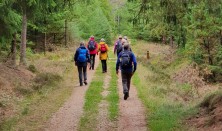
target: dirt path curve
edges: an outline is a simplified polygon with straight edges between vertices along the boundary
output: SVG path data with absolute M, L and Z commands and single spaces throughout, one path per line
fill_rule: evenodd
M 118 84 L 119 94 L 120 98 L 119 107 L 119 116 L 118 127 L 118 131 L 145 131 L 149 130 L 147 128 L 145 114 L 145 109 L 142 104 L 138 97 L 136 88 L 132 85 L 129 93 L 129 98 L 126 100 L 123 99 L 123 92 L 121 79 L 121 75 L 119 73 Z
M 74 88 L 71 96 L 65 103 L 52 117 L 49 121 L 45 130 L 48 131 L 76 131 L 81 116 L 83 112 L 84 100 L 85 93 L 87 90 L 89 85 L 80 87 L 79 84 L 73 83 L 76 84 Z M 94 76 L 95 70 L 88 70 L 87 73 L 87 78 L 88 83 L 91 83 L 92 77 Z M 96 56 L 95 69 L 97 68 L 100 61 L 99 62 L 98 56 Z

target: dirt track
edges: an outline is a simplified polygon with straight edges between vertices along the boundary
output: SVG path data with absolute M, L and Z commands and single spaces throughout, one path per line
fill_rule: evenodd
M 78 83 L 74 88 L 71 96 L 65 103 L 52 117 L 47 124 L 45 130 L 50 131 L 76 131 L 77 129 L 78 123 L 83 113 L 84 99 L 85 93 L 87 90 L 90 83 L 95 72 L 95 70 L 88 70 L 87 74 L 88 78 L 88 84 L 89 85 L 80 87 Z M 121 81 L 121 77 L 119 74 L 118 84 L 120 101 L 119 106 L 119 116 L 117 124 L 115 130 L 122 131 L 145 131 L 147 130 L 145 117 L 145 111 L 142 104 L 139 99 L 137 95 L 137 91 L 133 85 L 130 91 L 130 96 L 127 100 L 123 100 L 122 87 Z M 108 114 L 106 110 L 107 109 L 100 110 L 99 117 L 103 117 L 104 119 L 97 127 L 98 130 L 114 129 L 115 128 L 110 128 L 110 124 L 107 124 L 106 120 L 107 116 L 103 116 Z M 100 105 L 100 108 L 107 108 L 107 103 L 103 101 Z M 96 61 L 95 67 L 97 68 L 100 62 L 97 58 Z M 108 81 L 109 77 L 108 74 L 105 80 Z M 104 84 L 104 88 L 107 88 L 108 84 Z M 107 95 L 107 92 L 103 92 Z

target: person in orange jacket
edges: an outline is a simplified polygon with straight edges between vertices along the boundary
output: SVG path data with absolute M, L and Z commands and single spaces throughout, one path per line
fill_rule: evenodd
M 107 44 L 106 44 L 104 39 L 102 38 L 100 41 L 98 51 L 99 53 L 100 51 L 99 55 L 100 61 L 101 59 L 102 67 L 102 72 L 105 73 L 107 72 L 107 62 L 106 62 L 108 58 L 108 52 L 109 48 Z

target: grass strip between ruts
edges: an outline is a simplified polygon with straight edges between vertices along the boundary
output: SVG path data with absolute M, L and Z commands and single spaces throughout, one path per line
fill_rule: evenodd
M 110 91 L 109 95 L 107 96 L 107 100 L 109 103 L 108 112 L 109 110 L 109 118 L 111 121 L 115 121 L 117 119 L 119 111 L 119 104 L 118 106 L 119 100 L 118 89 L 117 85 L 118 87 L 118 77 L 116 75 L 115 67 L 116 63 L 116 59 L 112 59 L 114 60 L 110 60 L 109 59 L 108 64 L 110 66 L 109 70 L 110 68 L 111 72 L 110 70 L 111 74 L 111 78 L 108 90 Z M 109 55 L 112 57 L 117 57 L 112 54 Z
M 96 119 L 99 111 L 98 106 L 101 101 L 103 98 L 101 94 L 101 93 L 104 89 L 103 88 L 104 79 L 105 74 L 103 73 L 102 72 L 101 66 L 100 64 L 98 68 L 97 68 L 94 76 L 91 83 L 90 84 L 88 90 L 86 91 L 85 98 L 84 111 L 83 115 L 80 120 L 78 130 L 82 131 L 86 131 L 96 130 L 97 122 L 97 120 Z M 80 87 L 83 88 L 85 87 Z

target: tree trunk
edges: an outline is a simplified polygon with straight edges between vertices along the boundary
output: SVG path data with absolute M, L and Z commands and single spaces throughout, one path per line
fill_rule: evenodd
M 12 61 L 13 66 L 16 66 L 16 51 L 17 53 L 16 46 L 17 44 L 16 33 L 13 34 L 13 39 L 11 47 L 12 59 L 11 57 Z
M 222 31 L 220 29 L 220 43 L 222 46 Z
M 173 49 L 174 42 L 174 40 L 173 36 L 170 36 L 170 45 Z
M 44 38 L 44 55 L 46 55 L 46 42 L 47 38 L 46 33 L 45 31 Z
M 213 61 L 210 50 L 210 41 L 209 40 L 207 41 L 208 47 L 207 45 L 208 49 L 207 47 L 208 57 L 209 65 L 213 65 Z
M 2 51 L 1 46 L 1 44 L 0 47 L 0 54 L 2 54 L 1 49 Z
M 164 34 L 162 37 L 162 44 L 166 45 L 164 44 L 168 43 L 166 41 L 166 36 Z
M 67 20 L 65 20 L 65 47 L 67 47 Z
M 22 27 L 21 38 L 20 53 L 20 65 L 26 65 L 26 43 L 27 29 L 27 17 L 26 10 L 23 11 L 22 22 Z

